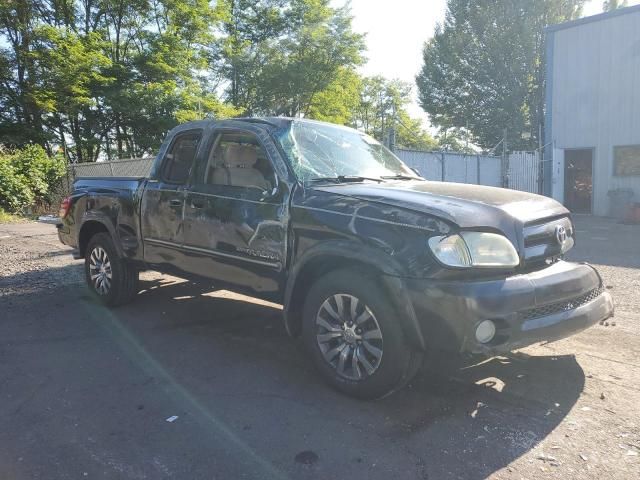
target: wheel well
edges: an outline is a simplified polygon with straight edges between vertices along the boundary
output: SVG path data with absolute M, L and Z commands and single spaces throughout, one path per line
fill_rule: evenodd
M 296 276 L 292 291 L 288 302 L 286 306 L 286 327 L 291 336 L 296 337 L 300 335 L 302 326 L 302 313 L 306 294 L 314 282 L 319 278 L 332 271 L 346 269 L 353 270 L 357 270 L 365 274 L 382 274 L 382 270 L 364 262 L 339 256 L 326 256 L 324 255 L 309 261 Z
M 100 222 L 91 220 L 84 223 L 81 229 L 79 236 L 78 247 L 81 257 L 85 255 L 87 246 L 90 240 L 95 234 L 104 232 L 109 233 L 105 225 Z

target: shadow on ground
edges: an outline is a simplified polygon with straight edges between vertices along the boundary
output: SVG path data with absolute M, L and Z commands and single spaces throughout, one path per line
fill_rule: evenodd
M 572 356 L 499 358 L 445 375 L 443 365 L 428 365 L 406 389 L 377 402 L 361 402 L 337 394 L 321 383 L 300 344 L 285 335 L 279 307 L 236 299 L 189 282 L 158 280 L 141 282 L 142 291 L 134 303 L 111 311 L 96 304 L 82 284 L 62 287 L 36 302 L 23 295 L 1 297 L 0 311 L 7 312 L 0 324 L 0 380 L 11 395 L 0 400 L 3 421 L 9 426 L 0 435 L 0 443 L 8 447 L 0 457 L 1 476 L 16 478 L 58 478 L 77 474 L 111 478 L 212 478 L 392 478 L 485 478 L 535 447 L 561 422 L 579 398 L 584 386 L 584 373 Z M 177 414 L 175 424 L 164 420 Z

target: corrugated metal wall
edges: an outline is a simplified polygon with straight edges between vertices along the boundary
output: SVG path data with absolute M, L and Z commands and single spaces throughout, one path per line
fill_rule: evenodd
M 552 63 L 551 112 L 552 130 L 550 139 L 555 149 L 594 148 L 593 183 L 593 212 L 598 215 L 607 215 L 609 211 L 608 190 L 626 187 L 635 191 L 635 202 L 640 202 L 640 176 L 617 177 L 613 173 L 613 147 L 640 144 L 640 10 L 631 7 L 627 13 L 601 17 L 595 21 L 577 24 L 550 32 Z M 562 179 L 561 171 L 564 167 L 563 155 L 554 155 L 552 178 L 556 184 Z M 554 191 L 560 193 L 564 190 L 559 185 L 554 185 Z
M 508 188 L 536 193 L 540 193 L 542 186 L 540 179 L 540 158 L 537 152 L 514 152 L 510 154 L 508 164 L 503 166 L 502 157 L 482 155 L 472 155 L 449 152 L 427 152 L 401 149 L 397 149 L 393 152 L 409 166 L 418 170 L 422 176 L 428 180 L 475 184 L 499 187 L 504 185 Z M 503 168 L 507 169 L 503 176 Z
M 512 152 L 509 156 L 507 184 L 509 188 L 534 193 L 541 193 L 542 190 L 540 162 L 540 158 L 537 152 Z
M 397 149 L 393 152 L 409 166 L 418 170 L 424 178 L 429 180 L 488 185 L 493 186 L 501 186 L 501 157 L 463 154 L 450 152 L 429 152 L 401 149 Z

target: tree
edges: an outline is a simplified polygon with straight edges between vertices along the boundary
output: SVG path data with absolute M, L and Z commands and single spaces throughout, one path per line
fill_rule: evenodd
M 219 118 L 241 115 L 305 115 L 340 122 L 349 121 L 359 83 L 354 69 L 362 62 L 363 36 L 352 32 L 349 8 L 334 8 L 329 0 L 118 0 L 3 0 L 0 4 L 0 143 L 17 148 L 35 142 L 51 153 L 59 146 L 69 161 L 83 162 L 154 154 L 168 130 L 180 122 L 208 117 Z
M 396 135 L 396 146 L 416 150 L 427 151 L 436 150 L 441 148 L 438 141 L 425 129 L 421 120 L 411 117 L 404 109 L 400 109 L 397 113 L 397 122 L 395 127 Z
M 4 0 L 0 6 L 0 141 L 6 145 L 19 146 L 35 142 L 52 152 L 55 146 L 60 145 L 69 159 L 76 162 L 93 161 L 101 157 L 118 158 L 154 153 L 167 131 L 181 121 L 207 116 L 222 117 L 237 114 L 236 110 L 222 103 L 216 91 L 217 66 L 212 64 L 211 47 L 213 26 L 220 20 L 221 12 L 207 0 L 60 0 L 45 2 L 30 0 Z
M 358 106 L 362 82 L 360 77 L 354 70 L 347 68 L 342 68 L 337 73 L 334 80 L 323 90 L 315 94 L 308 107 L 306 114 L 308 118 L 340 124 L 346 125 L 352 122 L 354 113 Z
M 406 105 L 410 102 L 411 94 L 411 87 L 407 83 L 397 80 L 387 80 L 380 76 L 363 78 L 360 94 L 360 101 L 354 112 L 351 125 L 375 137 L 380 141 L 387 142 L 389 133 L 393 129 L 396 135 L 396 145 L 419 150 L 431 150 L 437 148 L 437 142 L 424 129 L 420 120 L 411 118 L 406 111 Z
M 626 7 L 628 3 L 627 0 L 608 0 L 603 3 L 603 10 L 604 12 L 616 10 L 617 9 Z
M 469 144 L 470 134 L 466 129 L 456 128 L 442 128 L 435 137 L 438 143 L 438 147 L 440 150 L 471 154 L 477 152 Z
M 224 70 L 228 84 L 227 99 L 236 107 L 248 115 L 284 115 L 288 116 L 309 115 L 313 109 L 318 112 L 318 95 L 323 95 L 325 104 L 330 91 L 341 94 L 340 82 L 355 73 L 355 67 L 362 63 L 362 53 L 364 49 L 363 36 L 352 31 L 349 8 L 332 8 L 329 0 L 227 0 L 222 30 L 226 35 L 219 41 L 218 54 L 225 66 Z
M 5 139 L 5 143 L 12 145 L 20 145 L 30 140 L 42 145 L 46 145 L 47 137 L 42 124 L 42 113 L 35 101 L 36 88 L 34 84 L 35 76 L 34 60 L 31 55 L 35 5 L 31 1 L 7 0 L 0 3 L 0 61 L 0 113 L 1 117 L 0 132 Z
M 517 148 L 536 148 L 539 137 L 539 126 L 543 123 L 545 74 L 544 67 L 544 26 L 577 18 L 585 0 L 448 0 L 445 22 L 437 26 L 434 37 L 425 44 L 423 52 L 423 66 L 416 79 L 420 105 L 428 113 L 433 124 L 442 129 L 468 129 L 472 142 L 486 149 L 494 147 L 502 138 L 506 129 L 508 145 Z
M 244 109 L 246 114 L 251 114 L 251 108 L 255 102 L 255 91 L 257 84 L 257 75 L 268 60 L 264 46 L 271 39 L 277 39 L 286 36 L 292 27 L 293 14 L 286 0 L 222 0 L 219 2 L 222 21 L 219 28 L 220 34 L 214 45 L 214 58 L 220 65 L 222 74 L 228 82 L 226 92 L 227 98 L 235 108 Z

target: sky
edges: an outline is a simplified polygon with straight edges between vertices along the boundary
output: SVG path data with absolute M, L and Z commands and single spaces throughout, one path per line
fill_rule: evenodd
M 414 85 L 414 99 L 408 110 L 411 115 L 422 119 L 427 123 L 427 116 L 417 103 L 415 96 L 415 77 L 421 68 L 422 58 L 422 46 L 433 34 L 436 24 L 444 20 L 446 8 L 446 0 L 394 0 L 390 1 L 374 0 L 351 0 L 354 30 L 361 33 L 366 33 L 367 53 L 368 63 L 362 67 L 361 72 L 366 75 L 381 75 L 390 79 L 397 78 Z M 588 0 L 583 11 L 585 16 L 601 13 L 603 0 Z M 627 3 L 633 5 L 640 4 L 640 0 L 632 0 Z

